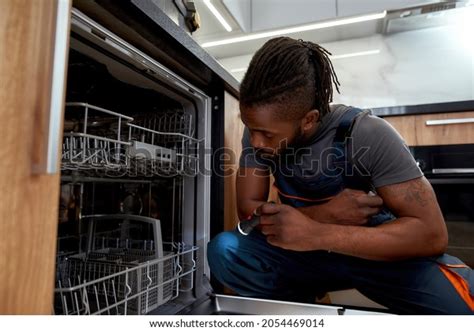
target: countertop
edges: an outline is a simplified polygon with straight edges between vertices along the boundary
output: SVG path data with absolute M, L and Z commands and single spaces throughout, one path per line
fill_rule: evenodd
M 177 42 L 183 46 L 195 57 L 203 63 L 224 81 L 228 89 L 231 89 L 234 95 L 238 95 L 240 84 L 219 62 L 208 53 L 185 31 L 180 27 L 170 18 L 151 0 L 131 0 L 131 2 L 159 26 L 164 30 Z
M 387 107 L 375 108 L 371 108 L 374 115 L 382 117 L 397 116 L 405 115 L 426 114 L 444 113 L 455 112 L 469 111 L 474 110 L 474 100 L 469 100 L 467 101 L 449 102 L 443 103 L 425 104 L 417 105 L 401 106 Z

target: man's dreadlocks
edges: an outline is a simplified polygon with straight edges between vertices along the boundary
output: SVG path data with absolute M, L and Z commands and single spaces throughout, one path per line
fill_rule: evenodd
M 287 37 L 278 37 L 268 41 L 258 50 L 252 59 L 246 74 L 241 84 L 240 99 L 241 105 L 245 107 L 256 106 L 277 103 L 283 105 L 281 114 L 277 114 L 281 119 L 301 119 L 309 110 L 318 109 L 322 117 L 330 111 L 329 104 L 332 100 L 333 94 L 332 84 L 336 85 L 336 89 L 339 93 L 339 82 L 329 57 L 330 53 L 322 47 L 314 43 L 301 40 L 297 40 Z

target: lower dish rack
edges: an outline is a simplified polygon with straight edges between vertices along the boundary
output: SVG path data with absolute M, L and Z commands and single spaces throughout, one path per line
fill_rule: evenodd
M 82 255 L 72 256 L 63 261 L 60 266 L 62 277 L 58 282 L 55 291 L 55 314 L 76 315 L 122 315 L 145 314 L 178 296 L 180 292 L 191 290 L 179 287 L 184 278 L 192 278 L 195 270 L 195 253 L 198 247 L 188 247 L 183 244 L 174 244 L 175 252 L 167 252 L 163 258 L 143 261 L 143 256 L 136 256 L 144 252 L 98 252 L 88 256 Z M 185 260 L 190 260 L 192 264 L 186 264 Z M 189 280 L 185 282 L 192 284 Z
M 180 292 L 192 290 L 194 275 L 196 268 L 196 253 L 198 247 L 185 245 L 184 243 L 161 243 L 159 226 L 159 221 L 139 216 L 127 215 L 94 215 L 85 218 L 109 219 L 138 220 L 148 221 L 155 226 L 154 231 L 155 238 L 151 240 L 142 240 L 111 238 L 101 232 L 99 236 L 89 234 L 88 251 L 71 255 L 58 259 L 57 264 L 54 314 L 75 315 L 123 315 L 146 314 L 169 301 L 179 296 Z M 110 232 L 116 235 L 116 230 Z

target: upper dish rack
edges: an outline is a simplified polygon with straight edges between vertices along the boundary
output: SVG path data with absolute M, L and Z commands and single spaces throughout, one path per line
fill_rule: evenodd
M 66 103 L 66 110 L 75 113 L 70 113 L 65 122 L 62 156 L 62 170 L 74 170 L 102 176 L 118 177 L 122 176 L 137 177 L 161 176 L 165 177 L 180 176 L 196 176 L 199 170 L 199 151 L 200 143 L 204 140 L 194 138 L 194 129 L 193 117 L 182 110 L 167 111 L 162 113 L 146 114 L 140 114 L 134 118 L 100 107 L 86 103 L 76 102 Z

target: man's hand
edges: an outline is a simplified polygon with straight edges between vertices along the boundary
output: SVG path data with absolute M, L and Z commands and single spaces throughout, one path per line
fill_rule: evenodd
M 314 221 L 296 209 L 288 205 L 269 203 L 261 205 L 257 210 L 257 214 L 260 214 L 260 225 L 261 232 L 267 236 L 267 241 L 272 245 L 280 247 L 285 249 L 297 251 L 309 251 L 318 249 L 318 229 L 319 223 Z
M 323 204 L 307 207 L 298 208 L 298 210 L 314 220 L 323 223 L 328 223 L 346 225 L 363 225 L 367 223 L 370 217 L 380 212 L 381 208 L 383 204 L 383 200 L 378 196 L 372 196 L 362 191 L 350 189 L 345 189 L 329 201 Z

